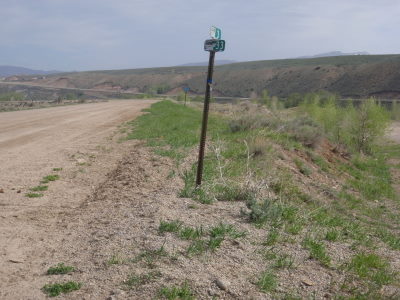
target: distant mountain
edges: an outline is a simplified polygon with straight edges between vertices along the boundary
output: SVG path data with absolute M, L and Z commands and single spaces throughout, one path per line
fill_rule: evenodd
M 235 63 L 238 61 L 230 60 L 216 60 L 215 63 L 215 65 L 223 65 L 228 64 Z M 189 63 L 181 65 L 178 66 L 207 66 L 208 64 L 208 62 L 199 62 L 195 63 Z
M 313 58 L 324 57 L 341 56 L 361 55 L 369 55 L 369 53 L 364 51 L 360 52 L 344 53 L 340 51 L 334 51 L 330 52 L 318 54 L 311 56 L 302 56 L 297 58 Z
M 36 70 L 22 67 L 10 66 L 0 66 L 0 76 L 5 77 L 16 75 L 46 75 L 51 74 L 60 73 L 60 71 L 56 71 L 54 70 L 50 71 Z

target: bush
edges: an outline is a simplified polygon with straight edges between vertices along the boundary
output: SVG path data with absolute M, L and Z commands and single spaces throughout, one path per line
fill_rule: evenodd
M 385 108 L 376 103 L 373 98 L 365 101 L 357 108 L 350 104 L 341 108 L 333 97 L 322 100 L 319 95 L 308 95 L 305 99 L 302 108 L 315 122 L 321 126 L 324 131 L 333 142 L 347 146 L 350 151 L 371 154 L 376 146 L 379 137 L 383 135 L 389 123 L 389 115 Z
M 317 123 L 310 118 L 306 116 L 302 116 L 291 120 L 287 122 L 286 126 L 288 132 L 292 134 L 293 138 L 307 147 L 315 147 L 318 145 L 322 138 L 321 128 L 319 127 Z
M 294 94 L 290 94 L 286 100 L 285 99 L 284 104 L 285 108 L 295 107 L 299 106 L 303 99 L 302 95 L 298 93 L 292 93 Z
M 261 128 L 274 128 L 278 125 L 278 120 L 276 117 L 268 116 L 260 114 L 252 114 L 248 113 L 246 114 L 242 114 L 237 117 L 232 119 L 228 124 L 231 132 L 235 132 L 244 131 Z
M 362 103 L 358 111 L 353 120 L 353 125 L 350 130 L 352 142 L 354 146 L 358 152 L 362 152 L 369 153 L 373 152 L 374 148 L 376 142 L 379 137 L 384 135 L 386 129 L 389 124 L 389 115 L 385 108 L 384 108 L 378 104 L 376 104 L 374 100 L 370 98 L 366 101 Z

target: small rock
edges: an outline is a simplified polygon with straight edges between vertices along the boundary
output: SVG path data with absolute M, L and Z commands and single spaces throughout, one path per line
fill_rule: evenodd
M 307 278 L 302 278 L 301 281 L 304 285 L 309 286 L 314 286 L 315 284 L 314 282 Z
M 4 193 L 4 191 L 1 187 L 0 189 L 0 193 Z
M 21 190 L 18 190 L 17 193 L 21 193 Z
M 123 295 L 126 293 L 124 291 L 120 290 L 115 290 L 113 291 L 109 294 L 117 296 L 119 295 Z
M 210 289 L 208 291 L 209 296 L 216 297 L 220 296 L 219 295 L 218 291 L 217 291 Z
M 220 280 L 219 278 L 215 280 L 216 285 L 222 290 L 226 291 L 228 288 L 230 284 L 228 281 L 221 279 Z
M 396 286 L 386 285 L 388 286 L 383 286 L 380 291 L 384 296 L 391 298 L 395 296 L 396 296 L 400 295 L 400 288 L 394 287 Z
M 78 164 L 85 164 L 86 162 L 84 159 L 80 158 L 78 158 L 77 161 Z

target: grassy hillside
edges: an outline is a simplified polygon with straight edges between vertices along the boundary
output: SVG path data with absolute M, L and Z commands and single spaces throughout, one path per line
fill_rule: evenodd
M 326 90 L 338 94 L 343 97 L 366 97 L 370 96 L 383 97 L 400 97 L 400 55 L 357 55 L 353 56 L 326 57 L 307 59 L 292 59 L 259 61 L 236 63 L 215 67 L 214 96 L 249 97 L 260 95 L 263 89 L 268 89 L 272 95 L 286 97 L 293 93 L 305 93 Z M 166 67 L 164 68 L 157 68 L 122 70 L 110 70 L 59 74 L 34 81 L 41 84 L 63 87 L 90 88 L 129 90 L 135 92 L 178 93 L 183 85 L 188 85 L 194 94 L 204 94 L 206 67 Z
M 147 114 L 132 123 L 134 130 L 129 137 L 146 140 L 156 154 L 175 161 L 166 180 L 167 184 L 180 177 L 180 200 L 169 200 L 160 196 L 160 207 L 152 217 L 159 220 L 157 233 L 153 224 L 148 228 L 149 241 L 164 241 L 161 249 L 164 257 L 175 257 L 170 260 L 156 258 L 146 272 L 169 270 L 174 276 L 170 285 L 183 287 L 191 298 L 205 299 L 210 296 L 217 298 L 290 299 L 397 299 L 400 294 L 398 263 L 400 246 L 398 217 L 400 212 L 398 193 L 392 184 L 392 175 L 398 173 L 398 165 L 390 164 L 389 159 L 400 159 L 399 145 L 380 146 L 373 154 L 360 154 L 334 142 L 329 135 L 332 129 L 325 126 L 310 114 L 299 111 L 287 110 L 270 112 L 265 107 L 246 103 L 239 105 L 213 105 L 214 112 L 210 119 L 209 138 L 202 188 L 194 188 L 198 136 L 201 111 L 165 101 L 153 105 Z M 137 284 L 130 292 L 130 296 L 140 295 L 143 291 L 161 291 L 163 279 L 163 275 L 143 284 Z M 384 116 L 384 111 L 375 111 L 376 115 Z M 216 286 L 207 283 L 216 278 Z M 189 197 L 193 203 L 184 206 Z M 371 102 L 372 109 L 380 109 Z

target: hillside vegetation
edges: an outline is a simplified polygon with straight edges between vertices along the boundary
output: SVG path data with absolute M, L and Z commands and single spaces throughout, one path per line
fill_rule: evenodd
M 342 97 L 364 98 L 369 96 L 388 98 L 399 97 L 400 93 L 399 85 L 400 79 L 400 55 L 355 55 L 351 56 L 326 57 L 307 59 L 293 59 L 258 61 L 229 64 L 216 67 L 213 91 L 215 96 L 246 97 L 253 97 L 261 95 L 262 90 L 267 89 L 273 96 L 286 97 L 293 93 L 303 94 L 323 90 L 337 94 Z M 35 84 L 75 88 L 92 88 L 160 94 L 170 93 L 178 94 L 183 86 L 189 86 L 193 94 L 204 94 L 206 67 L 166 67 L 158 68 L 80 72 L 52 75 L 42 79 L 33 80 Z M 22 76 L 20 80 L 32 81 L 32 77 Z
M 347 113 L 333 101 L 316 97 L 304 100 L 299 108 L 286 110 L 267 109 L 265 105 L 252 103 L 213 105 L 214 111 L 210 119 L 208 144 L 202 188 L 194 187 L 198 138 L 201 115 L 200 110 L 165 101 L 153 105 L 147 113 L 131 124 L 134 128 L 129 138 L 144 139 L 157 155 L 175 162 L 166 179 L 166 185 L 178 179 L 180 188 L 177 194 L 182 200 L 162 198 L 154 218 L 159 219 L 158 232 L 149 227 L 147 233 L 150 240 L 163 242 L 162 247 L 153 251 L 152 263 L 147 266 L 140 264 L 141 275 L 127 278 L 127 284 L 133 280 L 128 292 L 131 297 L 145 292 L 168 299 L 244 298 L 289 299 L 397 299 L 400 295 L 399 277 L 400 225 L 399 221 L 400 205 L 397 191 L 393 187 L 392 173 L 398 171 L 398 165 L 390 165 L 389 160 L 400 159 L 400 147 L 381 139 L 389 120 L 389 114 L 373 101 L 368 101 L 357 108 L 348 108 Z M 175 278 L 168 286 L 162 286 L 164 269 Z M 120 264 L 124 265 L 128 258 L 119 257 Z M 174 297 L 168 297 L 172 291 L 176 292 Z M 209 286 L 208 280 L 216 280 Z

